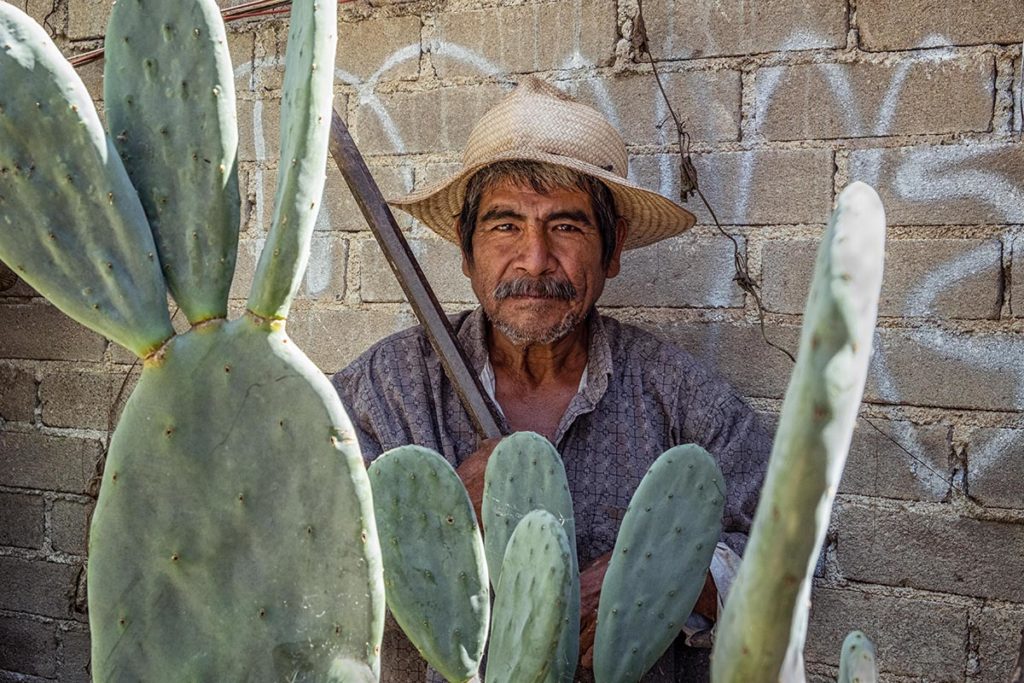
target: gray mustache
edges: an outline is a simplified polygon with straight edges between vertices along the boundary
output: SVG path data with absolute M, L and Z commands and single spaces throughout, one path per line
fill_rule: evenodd
M 577 297 L 577 291 L 570 281 L 547 278 L 538 279 L 523 277 L 502 282 L 494 289 L 494 298 L 498 301 L 512 297 L 524 296 L 571 300 Z

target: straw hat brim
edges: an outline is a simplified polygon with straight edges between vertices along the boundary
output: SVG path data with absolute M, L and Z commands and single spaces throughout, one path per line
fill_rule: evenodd
M 476 172 L 498 161 L 509 160 L 527 160 L 559 165 L 591 176 L 603 182 L 613 194 L 617 214 L 627 220 L 628 230 L 624 248 L 631 249 L 642 247 L 679 234 L 691 228 L 696 220 L 694 215 L 666 197 L 641 187 L 618 175 L 604 169 L 573 158 L 534 150 L 511 150 L 462 169 L 452 176 L 405 196 L 388 200 L 391 205 L 409 213 L 444 238 L 457 243 L 458 237 L 455 228 L 455 222 L 461 210 L 467 184 Z

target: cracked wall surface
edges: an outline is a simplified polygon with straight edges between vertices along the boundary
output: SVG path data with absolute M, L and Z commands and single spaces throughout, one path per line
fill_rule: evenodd
M 865 180 L 880 190 L 891 225 L 875 355 L 859 424 L 818 573 L 807 653 L 811 680 L 834 680 L 841 640 L 849 629 L 861 628 L 876 642 L 884 681 L 1007 681 L 1024 623 L 1024 158 L 1022 102 L 1023 0 L 796 0 L 752 3 L 741 0 L 646 0 L 643 5 L 650 48 L 670 101 L 688 129 L 701 188 L 760 289 L 766 335 L 794 352 L 816 244 L 836 193 L 849 181 Z M 675 198 L 680 190 L 677 139 L 647 59 L 637 52 L 637 0 L 355 0 L 341 4 L 335 98 L 385 195 L 401 194 L 443 176 L 458 165 L 462 145 L 476 119 L 524 74 L 538 74 L 604 112 L 629 142 L 632 178 Z M 0 681 L 88 681 L 89 641 L 85 603 L 86 528 L 109 431 L 136 375 L 132 355 L 72 322 L 0 268 Z M 602 303 L 608 312 L 681 344 L 726 375 L 770 422 L 778 412 L 792 364 L 761 337 L 757 302 L 733 282 L 733 243 L 715 228 L 708 211 L 690 201 L 699 223 L 690 233 L 626 255 L 621 276 L 608 285 Z M 325 372 L 333 373 L 378 339 L 415 321 L 338 172 L 331 167 L 308 270 L 289 323 L 290 334 Z M 243 221 L 232 309 L 242 308 L 269 223 L 277 171 L 278 119 L 286 20 L 269 16 L 228 27 L 238 95 Z M 100 46 L 110 0 L 17 0 L 71 56 Z M 454 247 L 400 215 L 415 253 L 446 307 L 455 312 L 474 301 Z M 390 634 L 385 645 L 405 654 L 384 680 L 408 681 L 416 660 Z M 102 62 L 78 70 L 102 110 Z

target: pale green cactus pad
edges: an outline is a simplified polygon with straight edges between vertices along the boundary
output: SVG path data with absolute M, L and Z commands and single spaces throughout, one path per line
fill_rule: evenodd
M 554 446 L 541 435 L 531 432 L 518 432 L 504 438 L 493 451 L 486 467 L 482 511 L 485 534 L 485 546 L 492 585 L 496 588 L 509 539 L 523 516 L 536 509 L 543 509 L 552 513 L 562 524 L 570 544 L 573 564 L 571 594 L 558 651 L 545 680 L 549 683 L 560 681 L 570 683 L 574 678 L 579 656 L 580 589 L 573 506 L 562 460 Z
M 520 520 L 507 546 L 500 579 L 496 590 L 491 640 L 488 649 L 486 683 L 540 683 L 547 678 L 561 638 L 571 597 L 573 564 L 570 557 L 571 548 L 561 522 L 546 510 L 534 510 Z
M 806 307 L 797 362 L 787 390 L 765 481 L 746 551 L 719 622 L 713 657 L 712 680 L 716 683 L 749 683 L 804 680 L 803 647 L 806 633 L 812 575 L 828 526 L 832 505 L 847 455 L 868 370 L 883 269 L 885 226 L 884 210 L 876 193 L 864 183 L 853 183 L 840 194 L 832 219 L 819 248 L 815 273 Z
M 596 683 L 627 683 L 638 681 L 677 637 L 699 596 L 721 531 L 725 494 L 724 479 L 712 456 L 699 446 L 688 444 L 670 448 L 652 464 L 634 494 L 621 525 L 601 591 L 594 651 L 594 674 Z
M 114 6 L 107 83 L 112 119 L 139 194 L 103 130 L 84 86 L 42 29 L 10 4 L 0 2 L 0 83 L 18 85 L 0 92 L 0 258 L 66 313 L 144 358 L 143 373 L 112 439 L 90 535 L 88 576 L 93 678 L 97 681 L 231 680 L 360 681 L 377 679 L 384 606 L 382 569 L 369 483 L 352 428 L 332 386 L 285 334 L 283 319 L 308 252 L 308 216 L 279 223 L 274 268 L 253 283 L 270 315 L 249 311 L 233 322 L 224 318 L 238 232 L 237 184 L 233 159 L 237 136 L 226 42 L 215 0 L 123 0 Z M 314 210 L 322 189 L 331 96 L 337 4 L 305 0 L 294 2 L 289 36 L 284 117 L 288 178 L 276 199 L 286 215 Z M 163 271 L 193 327 L 182 335 L 172 336 Z M 156 228 L 156 244 L 143 205 Z
M 477 674 L 486 641 L 490 614 L 490 599 L 487 568 L 480 531 L 467 492 L 450 464 L 435 451 L 410 444 L 388 451 L 374 461 L 369 469 L 384 566 L 387 603 L 396 620 L 427 662 L 449 681 L 466 682 Z
M 846 637 L 843 644 L 840 659 L 838 683 L 876 683 L 878 678 L 877 664 L 874 645 L 861 631 L 852 631 Z

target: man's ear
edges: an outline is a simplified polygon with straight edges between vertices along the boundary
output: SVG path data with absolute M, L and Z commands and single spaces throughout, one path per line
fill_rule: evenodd
M 461 266 L 463 274 L 468 278 L 470 275 L 469 267 L 470 267 L 469 261 L 465 252 L 462 246 L 462 226 L 459 218 L 456 218 L 454 225 L 461 257 Z
M 612 278 L 618 275 L 620 271 L 621 261 L 621 255 L 628 233 L 629 228 L 626 219 L 621 216 L 617 218 L 615 231 L 616 239 L 616 243 L 607 267 L 605 273 L 607 278 Z

